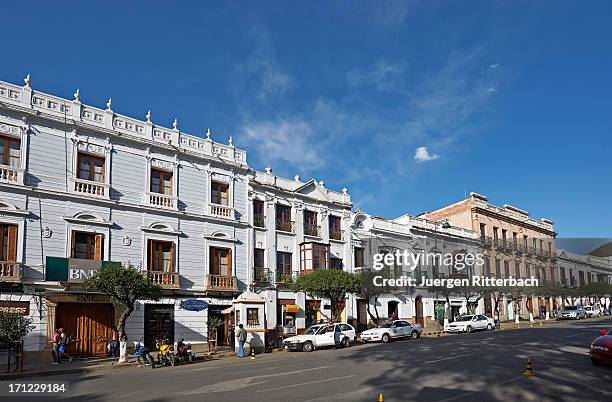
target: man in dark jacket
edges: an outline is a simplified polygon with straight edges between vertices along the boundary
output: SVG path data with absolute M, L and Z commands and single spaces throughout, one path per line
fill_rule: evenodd
M 244 351 L 244 345 L 247 339 L 247 333 L 242 324 L 239 324 L 239 328 L 236 332 L 236 338 L 238 342 L 239 346 L 239 347 L 238 357 L 242 357 L 241 358 L 245 356 Z

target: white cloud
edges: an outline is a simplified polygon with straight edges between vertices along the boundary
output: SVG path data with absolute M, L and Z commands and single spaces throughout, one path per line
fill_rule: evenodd
M 234 73 L 234 80 L 233 85 L 238 87 L 236 89 L 237 94 L 242 96 L 247 93 L 252 97 L 261 102 L 280 99 L 290 90 L 294 87 L 294 79 L 289 73 L 285 71 L 277 61 L 269 36 L 265 30 L 259 29 L 255 29 L 254 34 L 256 41 L 255 47 L 247 59 L 236 66 Z
M 417 148 L 415 154 L 414 159 L 418 162 L 422 162 L 431 161 L 439 158 L 439 156 L 435 154 L 430 153 L 426 147 L 422 146 Z
M 322 167 L 325 162 L 319 148 L 314 145 L 318 141 L 310 124 L 304 120 L 297 119 L 293 120 L 267 121 L 258 121 L 245 124 L 241 130 L 240 135 L 241 141 L 253 146 L 257 151 L 262 161 L 274 165 L 275 162 L 284 162 L 300 169 L 305 172 Z
M 401 84 L 401 76 L 404 69 L 402 65 L 390 63 L 384 60 L 376 62 L 370 69 L 352 69 L 346 74 L 347 80 L 351 86 L 355 87 L 371 85 L 375 87 L 380 91 L 398 90 Z

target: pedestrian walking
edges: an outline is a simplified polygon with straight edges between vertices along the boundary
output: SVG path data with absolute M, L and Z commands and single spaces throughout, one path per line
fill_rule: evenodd
M 243 324 L 239 324 L 239 328 L 237 332 L 236 333 L 236 338 L 238 342 L 239 346 L 238 357 L 242 358 L 243 357 L 245 356 L 244 351 L 244 345 L 247 339 L 247 333 L 245 329 L 243 328 Z
M 73 360 L 73 356 L 72 358 L 67 352 L 67 348 L 71 340 L 70 336 L 66 334 L 64 328 L 60 328 L 58 331 L 60 335 L 60 339 L 58 351 L 59 353 L 58 362 L 61 362 L 62 357 L 67 357 L 70 364 Z
M 53 333 L 52 338 L 50 342 L 52 345 L 52 358 L 53 360 L 51 364 L 56 365 L 60 363 L 59 347 L 60 344 L 61 336 L 58 329 L 55 329 Z

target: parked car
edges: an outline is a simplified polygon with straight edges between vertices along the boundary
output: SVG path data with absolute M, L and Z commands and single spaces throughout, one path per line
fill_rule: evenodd
M 316 349 L 327 347 L 348 347 L 356 338 L 356 331 L 351 325 L 342 323 L 334 323 L 330 324 L 319 324 L 311 326 L 302 334 L 290 337 L 284 340 L 284 346 L 287 350 L 294 351 L 299 351 L 310 352 Z
M 462 332 L 469 333 L 475 330 L 493 330 L 495 327 L 495 321 L 491 318 L 484 315 L 479 314 L 477 315 L 464 315 L 458 318 L 458 320 L 448 325 L 446 332 Z
M 584 308 L 586 316 L 590 318 L 595 317 L 600 317 L 602 314 L 601 310 L 596 306 L 585 306 Z
M 578 319 L 586 318 L 586 312 L 582 305 L 578 304 L 573 306 L 567 306 L 560 311 L 557 320 L 568 319 L 575 319 L 580 320 Z
M 387 343 L 393 339 L 406 338 L 417 339 L 423 331 L 423 328 L 417 324 L 412 324 L 405 320 L 395 320 L 384 323 L 375 328 L 372 328 L 361 333 L 360 338 L 366 342 L 376 342 L 380 341 Z
M 591 343 L 589 352 L 592 363 L 596 365 L 601 364 L 608 363 L 612 363 L 612 329 L 608 330 L 600 330 L 600 336 Z

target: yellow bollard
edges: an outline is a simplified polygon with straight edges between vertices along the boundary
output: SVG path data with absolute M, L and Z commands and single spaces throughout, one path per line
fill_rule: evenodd
M 533 365 L 530 357 L 528 357 L 527 366 L 526 364 L 526 369 L 523 373 L 523 375 L 527 376 L 531 376 L 535 375 L 535 373 L 533 369 Z
M 540 327 L 544 326 L 543 325 L 542 321 L 540 321 Z
M 383 393 L 381 393 L 380 392 L 378 401 L 380 402 L 384 402 L 384 400 Z

